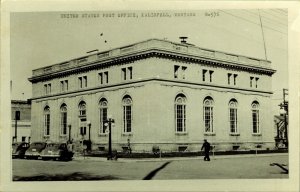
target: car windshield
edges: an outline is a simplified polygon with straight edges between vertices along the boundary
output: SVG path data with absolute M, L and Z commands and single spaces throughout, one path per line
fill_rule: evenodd
M 43 143 L 35 143 L 31 144 L 30 148 L 33 148 L 40 149 L 45 147 L 45 144 Z
M 56 144 L 50 143 L 52 144 L 47 144 L 47 148 L 59 148 L 60 144 Z
M 14 147 L 16 147 L 20 144 L 16 143 L 13 143 L 12 146 Z

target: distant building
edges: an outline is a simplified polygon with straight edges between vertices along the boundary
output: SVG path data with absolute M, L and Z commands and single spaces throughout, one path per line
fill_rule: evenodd
M 22 141 L 26 142 L 30 142 L 31 138 L 31 103 L 30 101 L 16 100 L 12 100 L 11 103 L 11 107 L 12 127 L 12 141 L 15 142 L 15 134 L 17 130 L 17 142 L 21 142 Z M 17 122 L 16 119 L 16 113 L 18 113 L 19 119 L 17 117 Z
M 32 140 L 66 141 L 70 139 L 77 143 L 82 143 L 86 140 L 91 140 L 93 149 L 107 149 L 108 139 L 108 133 L 104 121 L 110 113 L 115 121 L 112 131 L 112 147 L 120 151 L 130 143 L 131 151 L 151 151 L 154 146 L 164 151 L 199 151 L 204 138 L 215 146 L 215 150 L 249 149 L 255 148 L 259 145 L 263 148 L 274 148 L 273 116 L 270 112 L 272 90 L 271 77 L 275 71 L 271 67 L 270 61 L 200 48 L 184 42 L 180 43 L 156 39 L 151 39 L 100 53 L 96 53 L 49 66 L 33 70 L 33 74 L 29 79 L 32 83 Z

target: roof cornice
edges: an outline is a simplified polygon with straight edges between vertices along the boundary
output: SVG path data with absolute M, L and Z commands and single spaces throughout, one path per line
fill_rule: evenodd
M 217 67 L 227 68 L 240 70 L 245 71 L 254 72 L 267 75 L 271 75 L 277 71 L 275 70 L 264 67 L 250 65 L 246 65 L 238 62 L 224 61 L 219 59 L 207 58 L 191 54 L 174 52 L 173 51 L 157 49 L 156 47 L 152 49 L 137 51 L 132 53 L 119 56 L 111 57 L 101 61 L 95 61 L 87 63 L 84 65 L 79 65 L 75 67 L 71 68 L 64 69 L 38 75 L 33 76 L 28 80 L 33 83 L 41 81 L 44 81 L 56 78 L 67 76 L 74 74 L 86 72 L 92 70 L 110 66 L 115 65 L 125 64 L 129 62 L 145 59 L 152 57 L 162 58 L 176 60 L 185 62 L 212 66 Z

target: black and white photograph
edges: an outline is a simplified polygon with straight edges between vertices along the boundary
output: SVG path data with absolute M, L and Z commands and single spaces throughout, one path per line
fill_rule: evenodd
M 2 51 L 6 57 L 1 63 L 1 119 L 7 119 L 1 123 L 1 167 L 6 169 L 4 191 L 125 191 L 231 191 L 231 187 L 241 191 L 297 191 L 299 173 L 298 76 L 298 66 L 290 56 L 297 51 L 290 51 L 290 35 L 296 24 L 290 21 L 295 11 L 299 11 L 299 3 L 294 9 L 279 3 L 275 6 L 232 6 L 218 7 L 178 2 L 177 7 L 164 4 L 136 6 L 130 7 L 133 3 L 122 1 L 116 8 L 112 3 L 107 6 L 95 3 L 92 9 L 81 8 L 67 9 L 61 8 L 46 10 L 12 8 L 5 16 L 8 35 L 1 36 L 9 46 Z

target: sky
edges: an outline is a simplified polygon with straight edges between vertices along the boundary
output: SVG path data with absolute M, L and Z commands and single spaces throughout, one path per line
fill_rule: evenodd
M 142 11 L 121 12 L 114 11 L 100 12 L 43 12 L 11 13 L 10 30 L 11 78 L 12 84 L 11 99 L 24 100 L 31 98 L 31 83 L 27 80 L 32 74 L 33 69 L 39 68 L 69 60 L 86 55 L 86 52 L 96 49 L 102 51 L 123 46 L 152 38 L 165 39 L 179 43 L 179 36 L 188 36 L 188 42 L 200 47 L 263 59 L 269 59 L 272 63 L 271 67 L 277 71 L 272 78 L 272 89 L 274 93 L 272 97 L 272 113 L 278 113 L 278 105 L 282 100 L 283 96 L 282 89 L 288 87 L 288 44 L 287 11 L 283 9 L 267 9 L 263 10 L 251 9 L 241 10 L 216 10 L 186 11 L 194 16 L 175 16 L 175 13 L 184 13 L 184 11 L 162 11 L 158 12 L 170 15 L 170 17 L 141 17 L 156 11 Z M 97 17 L 88 17 L 84 14 L 92 14 Z M 129 13 L 134 13 L 136 17 L 130 17 Z M 69 14 L 77 14 L 76 18 L 70 16 Z M 260 14 L 263 28 L 261 26 L 259 14 Z

